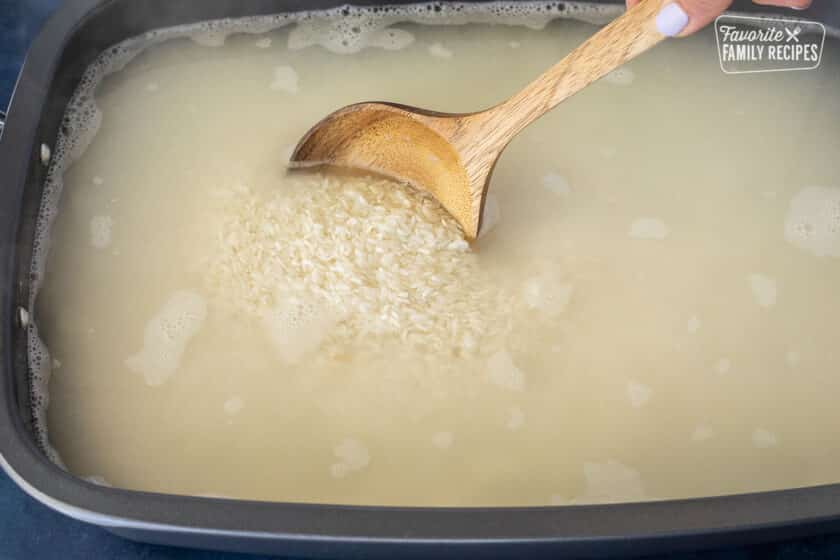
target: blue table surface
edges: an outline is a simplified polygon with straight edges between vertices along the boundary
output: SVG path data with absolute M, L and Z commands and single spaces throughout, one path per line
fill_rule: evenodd
M 27 559 L 39 560 L 84 558 L 89 559 L 118 558 L 122 560 L 142 559 L 213 560 L 244 560 L 258 557 L 249 555 L 182 549 L 134 543 L 112 535 L 96 527 L 81 523 L 54 512 L 30 498 L 0 471 L 0 560 Z M 0 110 L 7 106 L 27 47 L 49 14 L 59 5 L 61 0 L 0 0 Z M 780 560 L 807 559 L 840 559 L 840 535 L 832 535 L 781 543 L 707 552 L 687 553 L 656 557 L 662 560 L 687 560 L 692 559 L 721 560 L 774 559 Z

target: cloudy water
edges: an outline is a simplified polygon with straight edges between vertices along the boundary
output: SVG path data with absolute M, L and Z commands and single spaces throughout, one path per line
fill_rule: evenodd
M 473 111 L 495 104 L 517 90 L 597 29 L 587 22 L 547 19 L 526 10 L 504 16 L 528 26 L 385 24 L 381 16 L 356 15 L 341 26 L 319 17 L 275 29 L 270 22 L 229 36 L 215 28 L 152 45 L 95 86 L 95 103 L 78 97 L 79 115 L 98 132 L 65 147 L 66 171 L 55 173 L 41 219 L 43 233 L 63 183 L 34 313 L 48 353 L 33 385 L 50 399 L 46 414 L 50 442 L 70 472 L 118 487 L 171 493 L 288 501 L 416 505 L 535 505 L 650 500 L 785 488 L 840 481 L 838 318 L 840 314 L 840 75 L 831 41 L 818 71 L 736 76 L 721 73 L 713 33 L 667 42 L 565 103 L 520 135 L 507 149 L 494 174 L 482 238 L 471 248 L 433 200 L 382 179 L 285 172 L 291 147 L 310 126 L 336 107 L 364 100 L 387 100 L 442 111 Z M 481 22 L 498 16 L 488 11 L 457 16 Z M 33 361 L 46 355 L 33 336 Z

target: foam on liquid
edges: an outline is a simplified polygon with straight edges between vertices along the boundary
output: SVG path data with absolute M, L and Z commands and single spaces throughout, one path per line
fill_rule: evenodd
M 343 220 L 349 233 L 376 226 L 381 243 L 396 239 L 386 225 L 446 236 L 432 210 L 409 194 L 389 202 L 428 212 L 412 227 L 411 211 L 353 221 L 353 188 L 368 197 L 380 196 L 374 182 L 351 188 L 287 178 L 281 157 L 308 127 L 333 108 L 355 101 L 380 98 L 447 111 L 468 111 L 491 105 L 518 89 L 595 29 L 563 18 L 601 23 L 620 13 L 616 6 L 553 2 L 422 5 L 313 12 L 212 22 L 151 32 L 111 48 L 90 67 L 70 104 L 53 151 L 35 239 L 29 339 L 32 399 L 41 444 L 53 460 L 95 484 L 195 495 L 368 504 L 451 505 L 576 504 L 709 495 L 836 482 L 840 456 L 835 434 L 838 359 L 834 352 L 840 269 L 840 171 L 836 96 L 802 94 L 840 88 L 831 44 L 818 71 L 744 77 L 720 75 L 711 34 L 664 45 L 568 102 L 523 133 L 509 148 L 495 173 L 477 252 L 437 247 L 422 261 L 423 244 L 412 238 L 410 267 L 421 261 L 427 273 L 443 259 L 468 272 L 447 288 L 365 273 L 367 251 L 309 257 L 286 245 L 273 249 L 266 222 L 329 250 L 338 246 Z M 382 296 L 342 298 L 342 278 L 383 288 Z M 307 271 L 328 267 L 331 290 L 314 293 L 307 284 Z M 394 241 L 376 259 L 405 258 L 406 247 Z M 246 290 L 274 274 L 285 280 L 268 290 Z M 442 289 L 464 308 L 435 308 Z M 405 282 L 409 295 L 383 289 Z M 508 25 L 425 26 L 438 23 Z M 476 300 L 461 297 L 478 285 Z M 398 271 L 388 259 L 379 269 Z

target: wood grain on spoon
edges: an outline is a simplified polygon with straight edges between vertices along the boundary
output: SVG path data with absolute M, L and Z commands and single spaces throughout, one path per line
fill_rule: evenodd
M 642 0 L 639 4 L 600 30 L 554 66 L 505 102 L 481 112 L 458 114 L 440 113 L 413 107 L 383 102 L 368 102 L 347 106 L 331 114 L 313 127 L 300 141 L 291 157 L 290 166 L 294 168 L 329 165 L 362 169 L 403 181 L 432 194 L 460 224 L 468 240 L 475 240 L 480 230 L 484 201 L 496 161 L 512 138 L 525 127 L 561 102 L 664 39 L 656 28 L 655 18 L 662 5 L 671 0 Z

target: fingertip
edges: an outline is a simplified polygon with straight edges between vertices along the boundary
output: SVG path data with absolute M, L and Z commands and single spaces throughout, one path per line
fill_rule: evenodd
M 699 0 L 685 1 L 679 2 L 688 16 L 688 20 L 684 27 L 680 32 L 675 35 L 678 37 L 686 37 L 700 30 L 712 22 L 715 18 L 723 13 L 731 4 L 733 0 Z M 663 9 L 667 8 L 670 4 L 667 4 Z
M 685 30 L 689 22 L 689 15 L 678 3 L 672 2 L 663 6 L 658 13 L 655 19 L 657 30 L 663 35 L 667 37 L 673 37 L 678 35 Z

